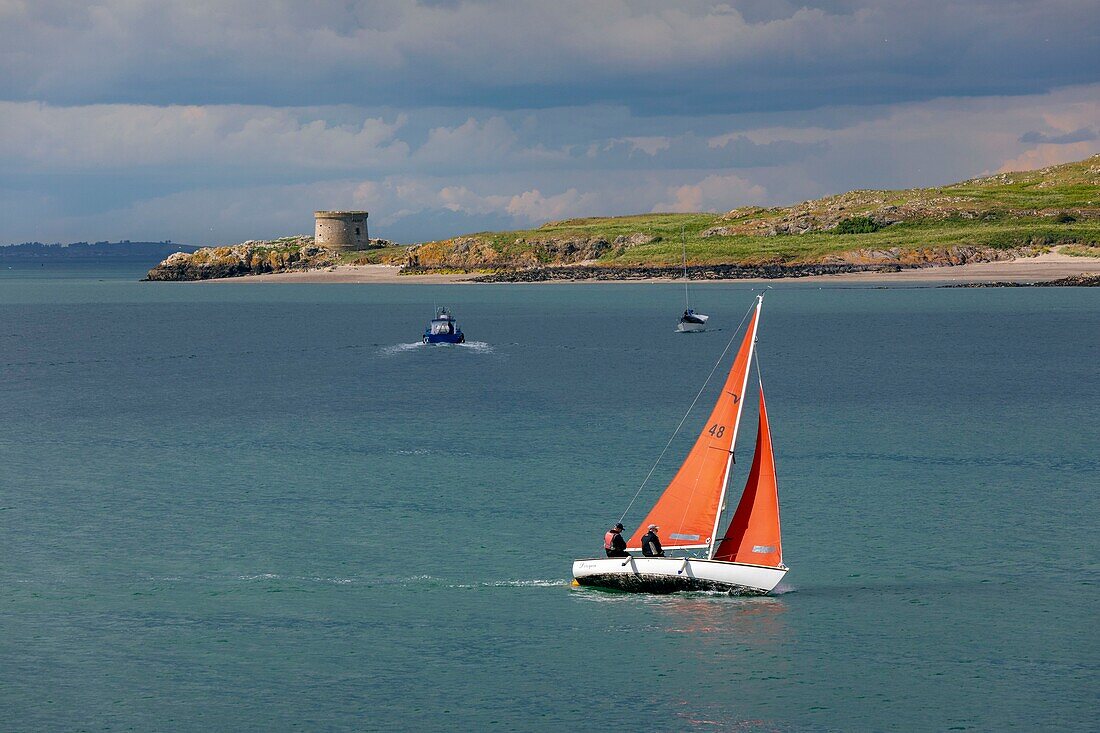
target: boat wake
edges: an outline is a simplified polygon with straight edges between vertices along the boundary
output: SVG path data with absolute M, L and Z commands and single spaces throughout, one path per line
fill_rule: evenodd
M 277 581 L 300 582 L 308 582 L 337 585 L 348 585 L 356 581 L 352 578 L 312 576 L 302 576 L 298 575 L 286 576 L 274 573 L 258 573 L 260 574 L 240 575 L 235 578 L 241 581 Z
M 500 588 L 527 588 L 531 587 L 546 588 L 564 588 L 569 587 L 570 579 L 514 579 L 499 581 L 485 581 L 474 583 L 453 584 L 447 587 L 457 589 Z
M 476 341 L 470 341 L 458 344 L 441 343 L 435 344 L 429 344 L 422 341 L 397 344 L 380 348 L 378 353 L 383 356 L 395 356 L 400 354 L 424 349 L 437 348 L 443 349 L 454 348 L 464 349 L 476 353 L 493 353 L 494 349 L 492 345 L 486 342 Z
M 417 350 L 422 348 L 426 348 L 430 345 L 422 341 L 398 344 L 384 347 L 378 351 L 382 356 L 393 356 L 402 353 Z
M 532 579 L 528 580 L 509 580 L 486 583 L 482 584 L 488 587 L 566 587 L 571 583 L 570 579 Z
M 492 353 L 494 349 L 490 343 L 478 341 L 467 341 L 457 345 L 458 347 L 473 351 L 477 353 Z

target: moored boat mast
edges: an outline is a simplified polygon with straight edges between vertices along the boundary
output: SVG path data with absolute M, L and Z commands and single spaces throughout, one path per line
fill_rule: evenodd
M 690 312 L 689 285 L 689 280 L 686 262 L 686 236 L 683 224 L 681 228 L 682 250 L 682 257 L 683 271 L 685 283 L 685 312 Z

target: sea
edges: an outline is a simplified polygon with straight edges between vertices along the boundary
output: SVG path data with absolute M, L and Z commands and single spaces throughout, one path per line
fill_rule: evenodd
M 691 305 L 712 317 L 705 334 L 675 333 L 685 294 L 679 284 L 411 285 L 139 282 L 148 263 L 16 265 L 0 270 L 0 729 L 7 731 L 1087 731 L 1100 721 L 1100 290 L 1080 288 L 949 289 L 841 283 L 698 284 Z M 766 291 L 758 347 L 776 454 L 787 577 L 773 596 L 637 595 L 570 587 L 572 560 L 601 554 L 603 533 L 623 515 L 632 530 L 669 480 L 712 406 L 721 380 L 711 380 L 633 506 L 632 499 L 762 288 Z M 457 347 L 420 344 L 425 323 L 441 304 L 454 311 L 469 341 Z M 730 490 L 739 492 L 750 462 L 755 416 L 747 409 Z

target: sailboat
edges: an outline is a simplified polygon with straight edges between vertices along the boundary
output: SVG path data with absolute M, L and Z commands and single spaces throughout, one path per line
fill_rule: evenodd
M 700 332 L 705 330 L 709 316 L 697 313 L 690 307 L 689 288 L 689 281 L 686 263 L 686 239 L 683 227 L 681 232 L 684 281 L 685 287 L 685 310 L 679 321 L 677 328 L 678 332 Z
M 686 551 L 683 557 L 607 557 L 575 560 L 572 568 L 575 584 L 641 592 L 666 593 L 687 590 L 717 590 L 746 595 L 771 593 L 788 571 L 782 556 L 776 471 L 762 381 L 756 364 L 759 417 L 754 456 L 740 500 L 726 528 L 719 534 L 727 489 L 735 459 L 736 439 L 753 363 L 763 299 L 758 296 L 738 352 L 715 405 L 692 448 L 669 485 L 627 541 L 627 551 L 641 551 L 643 536 L 651 525 L 657 525 L 664 550 Z M 691 557 L 688 552 L 702 553 L 705 557 Z

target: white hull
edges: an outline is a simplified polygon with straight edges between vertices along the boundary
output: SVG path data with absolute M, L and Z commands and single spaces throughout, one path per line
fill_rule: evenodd
M 702 319 L 704 323 L 698 323 L 680 320 L 677 329 L 680 332 L 699 332 L 707 330 L 705 321 L 710 319 L 708 316 L 698 315 L 695 317 Z
M 765 594 L 771 592 L 786 574 L 788 569 L 712 560 L 684 558 L 631 557 L 627 558 L 600 558 L 576 560 L 573 564 L 573 578 L 580 584 L 637 592 L 668 593 L 685 590 L 719 590 L 739 594 Z

